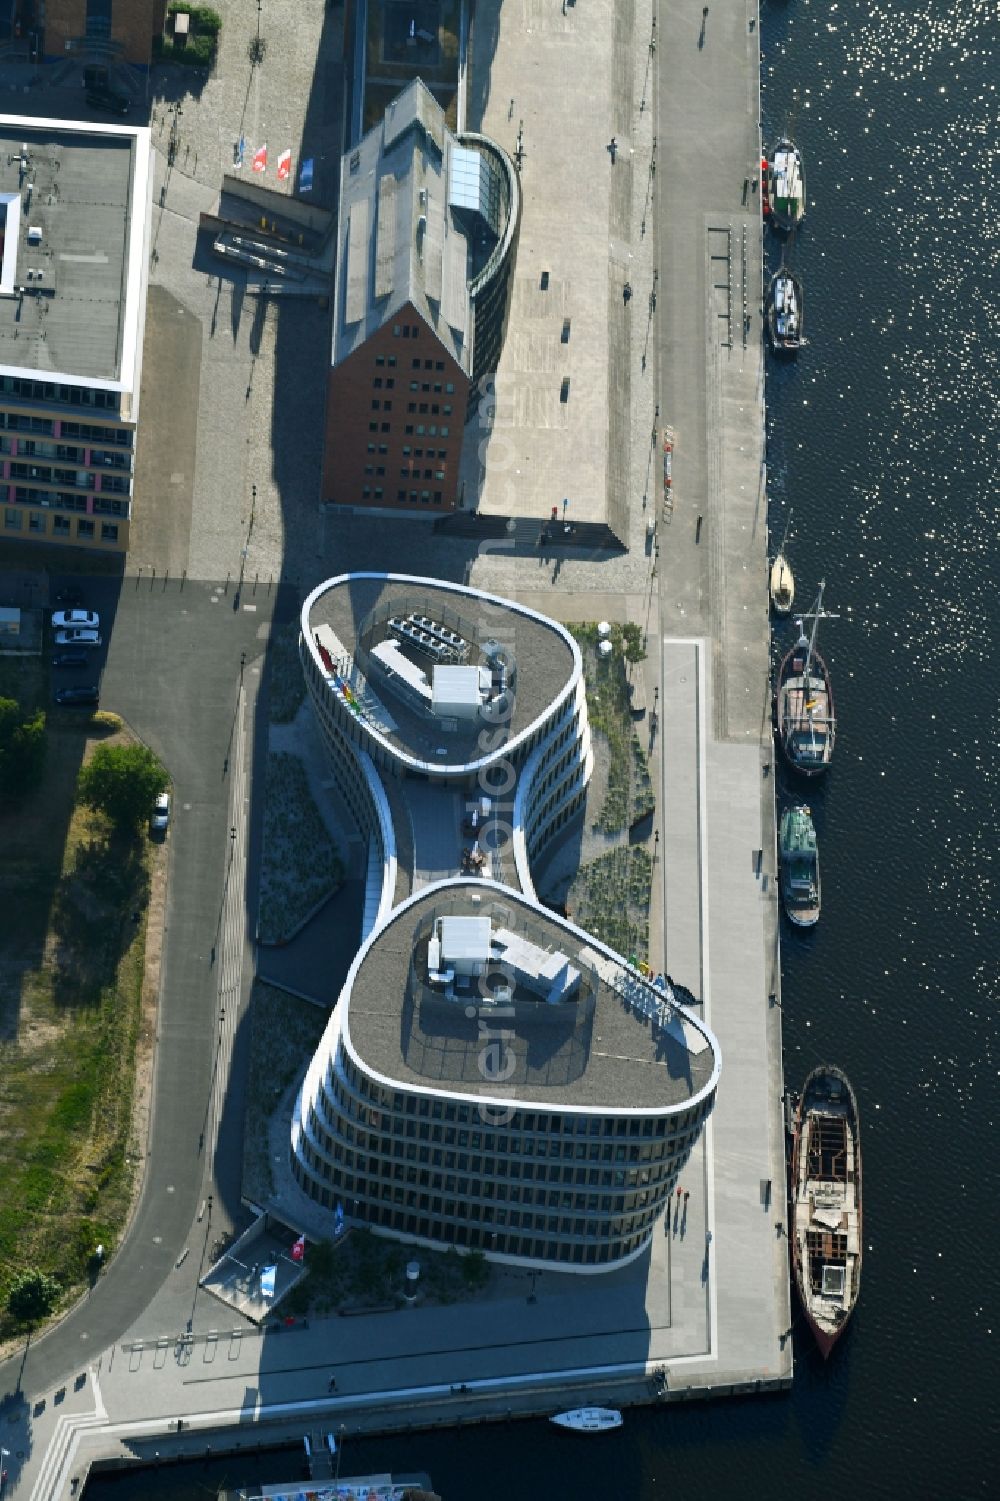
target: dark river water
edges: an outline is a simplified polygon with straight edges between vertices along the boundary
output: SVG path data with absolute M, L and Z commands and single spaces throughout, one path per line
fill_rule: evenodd
M 818 1060 L 839 1062 L 854 1082 L 863 1119 L 865 1256 L 862 1298 L 849 1331 L 826 1367 L 797 1328 L 795 1390 L 787 1397 L 630 1412 L 624 1430 L 596 1442 L 566 1438 L 537 1423 L 353 1444 L 346 1470 L 425 1468 L 447 1501 L 545 1501 L 549 1498 L 757 1497 L 960 1498 L 1000 1492 L 1000 1207 L 998 1203 L 998 944 L 996 918 L 998 674 L 989 636 L 996 619 L 1000 378 L 1000 9 L 996 0 L 770 1 L 761 16 L 765 139 L 787 128 L 806 154 L 810 213 L 787 257 L 804 277 L 809 345 L 794 364 L 768 367 L 768 417 L 772 531 L 794 510 L 789 550 L 804 608 L 825 576 L 827 608 L 840 616 L 821 627 L 821 644 L 833 675 L 840 728 L 835 763 L 822 788 L 809 790 L 821 841 L 824 914 L 814 935 L 783 934 L 786 1082 L 796 1088 Z M 295 1473 L 275 1455 L 242 1472 L 235 1463 L 90 1489 L 88 1495 L 206 1496 L 219 1483 Z M 790 639 L 791 624 L 776 632 L 775 655 Z

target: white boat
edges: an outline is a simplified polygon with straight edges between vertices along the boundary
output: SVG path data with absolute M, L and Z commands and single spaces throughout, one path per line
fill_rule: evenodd
M 771 279 L 767 303 L 767 325 L 772 351 L 777 354 L 795 354 L 804 342 L 803 330 L 804 324 L 803 289 L 801 280 L 783 264 Z
M 790 614 L 794 599 L 794 576 L 783 551 L 778 553 L 771 567 L 769 585 L 771 603 L 775 614 L 784 617 Z
M 619 1410 L 599 1407 L 584 1407 L 553 1415 L 550 1420 L 554 1424 L 568 1430 L 579 1432 L 604 1432 L 621 1427 L 623 1422 L 622 1414 Z

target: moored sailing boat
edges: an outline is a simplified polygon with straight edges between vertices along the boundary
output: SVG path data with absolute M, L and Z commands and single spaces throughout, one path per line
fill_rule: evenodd
M 854 1091 L 842 1071 L 830 1065 L 815 1069 L 806 1080 L 797 1110 L 793 1143 L 790 1214 L 793 1269 L 802 1307 L 822 1355 L 827 1358 L 853 1311 L 859 1293 L 862 1265 L 862 1179 L 859 1116 Z
M 832 758 L 836 729 L 832 685 L 828 668 L 815 646 L 825 585 L 822 581 L 812 614 L 812 629 L 809 638 L 804 635 L 803 620 L 799 620 L 800 635 L 796 643 L 783 659 L 779 667 L 775 697 L 776 726 L 781 749 L 791 766 L 806 776 L 815 776 L 826 770 Z
M 785 553 L 792 512 L 790 510 L 780 546 L 771 567 L 769 581 L 769 590 L 772 607 L 777 615 L 786 616 L 790 613 L 794 599 L 794 577 Z

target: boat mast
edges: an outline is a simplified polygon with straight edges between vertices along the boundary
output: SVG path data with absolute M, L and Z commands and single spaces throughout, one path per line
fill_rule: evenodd
M 786 520 L 778 555 L 783 556 L 788 536 L 793 513 L 793 509 L 790 507 Z
M 825 586 L 825 580 L 821 580 L 819 586 L 819 592 L 814 606 L 812 627 L 808 641 L 808 647 L 806 659 L 803 671 L 804 687 L 808 691 L 810 669 L 815 650 L 819 619 L 822 613 L 822 603 Z

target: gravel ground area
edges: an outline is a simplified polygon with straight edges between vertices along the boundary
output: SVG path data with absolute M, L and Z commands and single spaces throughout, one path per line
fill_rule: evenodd
M 287 751 L 270 749 L 266 774 L 258 933 L 261 944 L 281 944 L 289 941 L 315 910 L 340 887 L 345 868 L 310 789 L 306 768 L 300 757 Z
M 327 1020 L 326 1010 L 260 980 L 255 980 L 251 1001 L 251 1029 L 250 1056 L 244 1136 L 243 1194 L 257 1204 L 263 1202 L 274 1192 L 268 1137 L 270 1118 L 293 1078 L 302 1071 L 303 1060 L 311 1056 L 319 1042 Z

